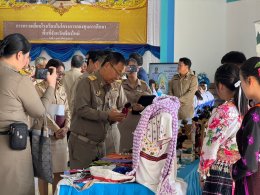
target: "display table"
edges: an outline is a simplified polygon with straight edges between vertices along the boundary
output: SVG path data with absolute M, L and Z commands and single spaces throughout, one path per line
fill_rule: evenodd
M 134 195 L 138 194 L 145 195 L 153 195 L 154 193 L 143 185 L 135 183 L 114 184 L 104 183 L 95 183 L 89 188 L 83 191 L 79 191 L 72 187 L 67 185 L 60 185 L 59 195 L 104 195 L 102 194 L 111 195 Z M 178 170 L 178 174 L 177 172 L 178 177 L 182 178 L 188 184 L 187 195 L 199 195 L 201 194 L 201 190 L 199 180 L 199 176 L 197 171 L 199 162 L 199 160 L 197 160 L 192 163 L 188 165 L 184 165 L 180 168 Z
M 183 179 L 188 184 L 187 191 L 187 195 L 201 195 L 202 193 L 200 185 L 199 174 L 197 171 L 199 163 L 199 159 L 188 165 L 183 165 L 182 167 L 178 169 L 177 176 Z

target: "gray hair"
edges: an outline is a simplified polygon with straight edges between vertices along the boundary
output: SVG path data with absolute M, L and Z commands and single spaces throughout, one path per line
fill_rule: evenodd
M 44 61 L 48 60 L 44 57 L 40 56 L 39 58 L 38 56 L 35 60 L 35 66 L 39 65 L 43 65 Z

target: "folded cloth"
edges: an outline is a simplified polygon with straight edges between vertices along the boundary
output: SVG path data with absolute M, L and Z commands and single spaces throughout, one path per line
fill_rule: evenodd
M 129 176 L 112 171 L 115 167 L 116 166 L 92 166 L 91 168 L 90 166 L 90 171 L 93 178 L 100 181 L 116 183 L 130 182 L 134 182 L 135 181 L 135 177 L 133 176 Z

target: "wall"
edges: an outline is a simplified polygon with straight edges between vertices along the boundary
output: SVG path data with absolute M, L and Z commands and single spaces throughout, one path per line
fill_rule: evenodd
M 216 68 L 220 65 L 220 61 L 222 57 L 226 51 L 226 10 L 227 4 L 225 0 L 175 0 L 175 49 L 174 47 L 175 55 L 174 60 L 177 62 L 179 58 L 185 56 L 190 58 L 192 62 L 192 69 L 197 72 L 195 73 L 206 72 L 210 80 L 213 81 L 214 75 Z
M 227 3 L 227 42 L 226 51 L 234 50 L 238 50 L 244 52 L 247 58 L 251 57 L 256 55 L 256 43 L 254 22 L 260 20 L 260 14 L 259 10 L 260 6 L 260 0 L 242 0 L 237 2 Z

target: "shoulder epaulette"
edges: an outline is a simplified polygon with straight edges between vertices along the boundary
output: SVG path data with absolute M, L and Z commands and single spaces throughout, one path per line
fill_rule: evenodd
M 30 74 L 26 71 L 22 69 L 19 71 L 19 74 L 23 75 L 27 75 Z
M 139 81 L 143 84 L 146 84 L 146 82 L 142 80 Z
M 121 83 L 122 83 L 122 80 L 117 80 L 114 82 Z
M 93 75 L 89 75 L 88 78 L 89 80 L 93 81 L 97 79 L 97 77 Z

